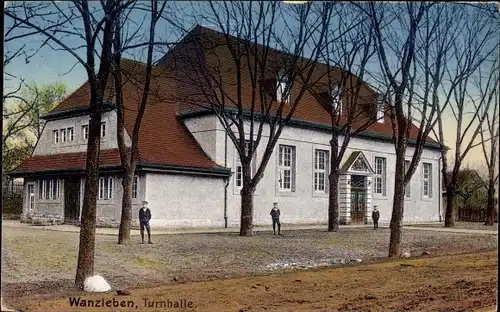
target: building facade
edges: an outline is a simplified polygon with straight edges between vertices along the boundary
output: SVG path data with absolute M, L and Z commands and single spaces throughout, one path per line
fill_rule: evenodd
M 159 66 L 153 69 L 158 73 L 152 81 L 151 95 L 143 118 L 139 140 L 139 155 L 132 193 L 133 218 L 136 225 L 141 201 L 147 200 L 152 211 L 151 225 L 155 227 L 213 227 L 236 226 L 240 225 L 242 170 L 236 149 L 217 116 L 208 109 L 194 109 L 178 100 L 167 100 L 158 94 L 179 94 L 183 97 L 193 90 L 185 83 L 180 83 L 179 77 L 188 75 L 178 69 L 172 70 L 175 80 L 163 75 Z M 273 201 L 279 203 L 283 224 L 309 224 L 326 223 L 328 219 L 328 181 L 331 138 L 329 116 L 311 95 L 305 93 L 292 119 L 282 132 L 254 195 L 254 224 L 268 224 Z M 12 177 L 24 177 L 23 221 L 42 224 L 80 223 L 83 202 L 85 166 L 89 115 L 88 111 L 89 89 L 87 82 L 71 94 L 45 117 L 47 122 L 32 157 L 11 173 Z M 375 112 L 377 121 L 360 134 L 352 137 L 342 162 L 339 190 L 340 222 L 344 224 L 361 224 L 370 223 L 372 207 L 378 205 L 381 223 L 390 221 L 394 193 L 395 151 L 393 143 L 391 122 L 380 109 Z M 118 226 L 121 213 L 122 190 L 117 139 L 117 117 L 112 92 L 106 92 L 106 103 L 101 126 L 101 146 L 97 201 L 97 220 L 99 226 Z M 427 138 L 420 162 L 405 193 L 404 221 L 409 222 L 439 221 L 439 145 Z M 139 93 L 133 86 L 125 85 L 124 105 L 129 115 L 125 119 L 126 146 L 130 146 Z M 262 158 L 270 131 L 264 126 L 261 141 L 253 157 L 252 170 L 254 174 Z M 124 60 L 122 66 L 133 71 L 145 64 Z M 378 104 L 368 99 L 364 105 L 368 118 Z M 167 68 L 174 52 L 166 55 L 160 63 Z M 210 31 L 198 27 L 194 31 L 205 36 Z M 410 144 L 406 156 L 411 159 L 414 148 Z M 245 140 L 251 141 L 247 127 Z M 366 93 L 375 93 L 366 86 Z M 415 138 L 415 125 L 411 130 Z M 276 94 L 276 98 L 281 98 L 283 94 Z M 188 43 L 185 48 L 192 51 Z

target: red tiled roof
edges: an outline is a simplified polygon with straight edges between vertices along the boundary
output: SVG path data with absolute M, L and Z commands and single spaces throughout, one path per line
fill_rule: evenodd
M 184 83 L 197 80 L 187 77 L 190 71 L 186 68 L 201 67 L 206 67 L 197 71 L 198 76 L 203 71 L 215 71 L 214 76 L 220 79 L 219 83 L 225 86 L 226 107 L 235 106 L 232 101 L 236 102 L 238 97 L 236 92 L 237 84 L 235 61 L 225 43 L 226 36 L 207 28 L 196 26 L 187 37 L 189 37 L 183 45 L 171 53 L 173 57 L 168 54 L 159 62 L 169 65 L 169 57 L 176 62 L 180 63 L 182 73 L 177 78 L 177 84 L 184 86 L 178 91 L 181 98 L 196 99 L 191 102 L 197 102 L 196 86 L 185 87 Z M 297 106 L 292 118 L 329 126 L 331 122 L 330 116 L 325 109 L 310 92 L 304 92 Z M 361 82 L 361 87 L 357 96 L 360 109 L 364 115 L 369 108 L 375 104 L 376 92 L 365 83 Z M 365 131 L 392 137 L 393 133 L 391 120 L 386 116 L 383 123 L 375 122 L 368 127 Z M 241 101 L 243 108 L 249 110 L 252 102 L 252 88 L 242 88 Z M 315 78 L 310 81 L 321 81 L 322 76 L 326 78 L 325 74 L 329 69 L 326 64 L 317 63 L 313 74 Z M 269 62 L 270 68 L 275 63 L 280 64 L 278 60 L 284 53 L 270 48 L 268 59 L 274 58 Z M 248 70 L 244 64 L 241 68 L 241 84 L 251 86 Z M 410 124 L 409 138 L 415 140 L 420 130 L 414 124 Z M 182 103 L 183 113 L 196 109 L 195 105 Z M 364 122 L 360 117 L 357 121 L 352 124 L 353 128 L 360 127 Z M 300 85 L 292 88 L 292 97 L 300 91 Z M 347 116 L 342 116 L 339 121 L 339 125 L 343 125 L 347 121 Z M 341 70 L 334 68 L 333 75 L 341 76 Z M 288 106 L 283 106 L 283 115 L 287 114 Z M 261 109 L 259 104 L 253 109 L 257 112 Z M 427 137 L 426 142 L 435 142 L 432 138 Z M 197 36 L 202 39 L 198 41 L 191 40 Z M 229 40 L 239 40 L 232 36 L 228 36 Z M 344 106 L 349 99 L 343 98 Z M 257 49 L 263 49 L 262 45 L 257 45 Z M 358 81 L 358 77 L 352 76 L 354 81 Z M 199 59 L 202 59 L 204 63 L 200 63 Z M 351 77 L 346 80 L 351 82 Z M 221 60 L 229 60 L 222 63 Z M 201 102 L 207 101 L 202 98 Z M 260 96 L 257 90 L 256 95 Z
M 19 172 L 34 171 L 59 170 L 76 170 L 85 169 L 86 163 L 86 155 L 85 151 L 80 153 L 72 153 L 48 155 L 39 155 L 33 156 L 27 160 L 14 170 Z M 120 161 L 118 149 L 110 149 L 100 151 L 99 162 L 100 166 L 120 166 Z
M 190 133 L 177 118 L 174 101 L 169 101 L 166 96 L 157 97 L 159 89 L 166 94 L 173 84 L 163 73 L 163 69 L 155 68 L 153 74 L 154 80 L 151 85 L 151 92 L 149 96 L 146 110 L 142 120 L 139 141 L 139 162 L 157 165 L 167 165 L 202 168 L 215 168 L 220 167 L 207 156 Z M 122 61 L 122 70 L 132 78 L 124 82 L 123 91 L 125 126 L 127 132 L 131 137 L 138 110 L 139 102 L 142 96 L 142 91 L 137 86 L 137 82 L 132 79 L 142 79 L 142 75 L 132 76 L 145 70 L 144 64 L 126 59 Z M 89 86 L 87 81 L 50 112 L 53 113 L 87 106 L 89 101 Z M 85 153 L 57 154 L 58 162 L 53 169 L 73 168 L 76 158 L 83 161 L 85 167 Z M 42 170 L 43 157 L 49 159 L 54 156 L 36 156 L 28 160 L 14 171 L 27 170 Z M 113 80 L 111 78 L 103 100 L 114 103 L 114 95 Z M 120 164 L 119 154 L 117 153 L 116 164 Z

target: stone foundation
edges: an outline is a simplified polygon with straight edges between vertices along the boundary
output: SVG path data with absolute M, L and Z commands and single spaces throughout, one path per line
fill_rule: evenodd
M 119 228 L 120 224 L 120 220 L 117 220 L 112 218 L 98 217 L 96 223 L 96 227 L 101 228 Z M 132 220 L 131 229 L 139 229 L 139 220 Z
M 51 225 L 56 225 L 63 224 L 64 222 L 64 218 L 62 215 L 58 214 L 54 215 L 55 214 L 48 214 L 36 212 L 29 212 L 27 213 L 22 215 L 21 217 L 21 221 L 22 223 L 26 223 L 34 225 L 44 226 Z

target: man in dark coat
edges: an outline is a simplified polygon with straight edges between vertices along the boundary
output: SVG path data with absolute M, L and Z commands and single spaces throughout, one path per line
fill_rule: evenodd
M 148 207 L 148 202 L 143 200 L 141 209 L 139 211 L 140 230 L 141 236 L 141 243 L 144 244 L 144 228 L 146 228 L 148 236 L 148 244 L 152 244 L 151 237 L 150 227 L 149 222 L 151 218 L 151 212 L 149 208 Z
M 278 207 L 278 203 L 274 201 L 273 206 L 273 207 L 270 213 L 271 217 L 272 217 L 273 229 L 274 235 L 276 235 L 276 225 L 278 225 L 278 235 L 282 235 L 281 234 L 280 230 L 281 226 L 279 219 L 280 215 L 280 211 Z
M 380 215 L 379 211 L 377 210 L 377 206 L 376 207 L 375 205 L 372 213 L 372 217 L 374 226 L 374 230 L 376 230 L 378 227 L 378 222 Z

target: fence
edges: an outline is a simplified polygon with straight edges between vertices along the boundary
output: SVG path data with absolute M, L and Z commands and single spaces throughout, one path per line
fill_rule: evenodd
M 22 199 L 23 189 L 23 183 L 11 181 L 7 184 L 2 185 L 3 211 L 4 218 L 17 218 L 21 216 L 22 210 L 22 205 L 23 197 Z
M 486 209 L 476 210 L 474 210 L 466 208 L 459 208 L 458 211 L 457 220 L 459 221 L 472 222 L 485 222 L 486 220 Z M 497 217 L 498 219 L 497 211 L 494 210 L 494 220 L 498 221 Z
M 23 191 L 23 183 L 13 182 L 9 182 L 8 185 L 3 185 L 2 188 L 2 193 L 3 199 L 21 196 Z

